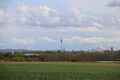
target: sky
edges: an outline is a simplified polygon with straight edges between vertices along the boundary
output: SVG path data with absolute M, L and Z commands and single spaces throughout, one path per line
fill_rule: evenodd
M 63 48 L 65 48 L 65 50 L 89 50 L 100 47 L 104 49 L 108 49 L 113 46 L 115 48 L 120 50 L 120 0 L 0 0 L 0 48 L 3 49 L 22 49 L 43 50 L 59 50 L 60 48 L 60 40 L 63 39 Z

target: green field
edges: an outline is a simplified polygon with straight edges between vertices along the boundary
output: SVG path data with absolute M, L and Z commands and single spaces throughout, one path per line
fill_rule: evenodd
M 36 64 L 32 63 L 33 64 L 29 63 L 19 63 L 21 64 L 14 63 L 10 64 L 12 63 L 4 63 L 0 64 L 0 80 L 120 80 L 120 64 L 113 63 L 109 64 L 111 63 L 72 63 L 74 64 L 70 63 L 44 63 L 46 64 L 42 63 L 34 63 Z

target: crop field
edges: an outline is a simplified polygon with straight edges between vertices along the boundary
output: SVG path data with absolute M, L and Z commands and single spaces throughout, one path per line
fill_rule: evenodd
M 52 62 L 44 63 L 45 62 L 41 63 L 37 62 L 39 63 L 19 63 L 15 62 L 17 63 L 0 63 L 0 80 L 120 80 L 120 64 L 118 63 L 63 63 L 65 62 L 57 63 L 58 62 L 54 63 Z

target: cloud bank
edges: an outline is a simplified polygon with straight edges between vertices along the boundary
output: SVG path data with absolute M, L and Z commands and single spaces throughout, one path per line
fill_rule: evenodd
M 78 27 L 95 27 L 93 26 L 98 27 L 110 27 L 114 26 L 119 27 L 120 25 L 120 18 L 118 17 L 116 17 L 112 15 L 88 15 L 84 13 L 81 13 L 79 9 L 75 8 L 68 8 L 65 12 L 64 14 L 63 14 L 59 12 L 54 9 L 51 8 L 46 5 L 40 6 L 28 6 L 24 4 L 23 4 L 15 9 L 17 10 L 11 13 L 7 11 L 0 9 L 0 23 L 2 24 L 6 24 L 4 23 L 9 24 L 7 23 L 11 24 L 28 25 L 33 26 L 50 27 L 58 27 L 62 26 L 67 27 L 71 26 Z
M 114 0 L 107 5 L 110 7 L 120 7 L 120 0 Z
M 51 5 L 30 5 L 24 4 L 17 6 L 14 10 L 10 10 L 2 8 L 0 8 L 0 35 L 2 39 L 1 40 L 0 46 L 4 46 L 7 45 L 7 47 L 17 47 L 22 45 L 22 47 L 30 46 L 30 47 L 34 48 L 45 47 L 43 48 L 47 47 L 51 48 L 51 46 L 55 48 L 57 48 L 53 46 L 59 46 L 60 42 L 61 37 L 62 38 L 65 45 L 69 47 L 71 45 L 75 46 L 76 43 L 78 45 L 77 48 L 79 48 L 79 43 L 80 44 L 86 44 L 88 45 L 85 45 L 85 49 L 89 44 L 95 44 L 97 45 L 92 45 L 90 46 L 105 45 L 103 46 L 113 45 L 117 46 L 120 40 L 120 16 L 116 15 L 115 16 L 115 13 L 120 11 L 118 11 L 119 1 L 116 2 L 115 0 L 109 4 L 110 3 L 105 4 L 105 8 L 109 9 L 109 11 L 107 12 L 96 14 L 93 12 L 86 12 L 82 11 L 79 7 L 74 6 L 68 7 L 66 9 L 62 10 L 57 9 L 54 7 L 49 6 Z M 113 12 L 114 14 L 110 14 L 108 13 Z M 86 2 L 87 1 L 83 1 L 85 4 Z M 87 6 L 91 6 L 89 5 L 84 5 Z M 112 7 L 117 7 L 117 9 L 115 8 Z M 98 10 L 100 9 L 102 8 L 98 8 Z M 88 2 L 86 3 L 89 3 L 89 0 Z M 106 6 L 107 4 L 107 8 Z

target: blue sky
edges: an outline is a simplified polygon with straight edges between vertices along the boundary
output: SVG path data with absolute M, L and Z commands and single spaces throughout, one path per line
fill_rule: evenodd
M 120 49 L 120 44 L 119 46 L 120 40 L 120 0 L 0 0 L 0 48 L 5 48 L 26 49 L 33 49 L 48 50 L 46 49 L 52 50 L 56 50 L 60 49 L 60 40 L 62 37 L 63 41 L 63 47 L 67 50 L 88 50 L 93 49 L 99 47 L 106 49 L 108 49 L 112 46 L 116 48 L 116 49 Z

